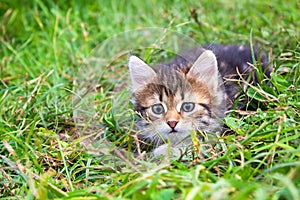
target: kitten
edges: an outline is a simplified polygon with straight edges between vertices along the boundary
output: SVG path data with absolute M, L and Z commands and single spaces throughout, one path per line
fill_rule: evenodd
M 226 77 L 238 79 L 238 73 L 243 75 L 245 79 L 254 68 L 250 68 L 247 62 L 252 63 L 251 50 L 245 46 L 230 46 L 210 45 L 203 49 L 195 49 L 175 58 L 176 59 L 166 64 L 161 63 L 152 68 L 139 58 L 133 55 L 129 59 L 129 69 L 132 85 L 133 101 L 134 109 L 141 115 L 136 123 L 136 128 L 141 132 L 138 136 L 143 140 L 148 141 L 155 144 L 154 155 L 167 155 L 170 149 L 172 154 L 179 155 L 191 144 L 191 131 L 200 132 L 208 132 L 216 134 L 220 133 L 223 128 L 222 120 L 225 116 L 225 112 L 230 109 L 233 102 L 238 94 L 240 87 L 237 83 L 225 81 Z M 261 55 L 260 59 L 264 67 L 266 66 L 266 57 Z M 185 58 L 189 58 L 192 62 L 186 60 Z M 237 106 L 242 107 L 242 103 Z M 255 54 L 257 60 L 257 52 Z

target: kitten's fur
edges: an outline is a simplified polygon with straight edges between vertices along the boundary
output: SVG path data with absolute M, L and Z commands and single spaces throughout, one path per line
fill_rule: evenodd
M 175 60 L 165 64 L 159 64 L 152 68 L 143 61 L 134 55 L 129 58 L 129 69 L 132 83 L 133 103 L 135 110 L 140 113 L 140 117 L 136 123 L 136 127 L 140 131 L 139 138 L 155 143 L 157 148 L 153 151 L 155 155 L 166 155 L 169 149 L 167 145 L 168 141 L 170 142 L 170 147 L 174 154 L 179 154 L 183 149 L 191 144 L 191 131 L 202 132 L 210 132 L 216 134 L 222 131 L 223 127 L 222 120 L 225 115 L 225 111 L 231 108 L 231 106 L 237 95 L 240 88 L 237 83 L 224 81 L 226 77 L 238 79 L 238 73 L 246 77 L 253 69 L 248 66 L 247 62 L 252 63 L 251 52 L 249 48 L 245 46 L 226 46 L 210 45 L 205 48 L 211 50 L 195 49 L 180 56 L 176 57 Z M 265 67 L 266 61 L 265 56 L 260 58 Z M 192 62 L 186 60 L 185 58 L 189 58 Z M 257 60 L 257 52 L 255 54 Z

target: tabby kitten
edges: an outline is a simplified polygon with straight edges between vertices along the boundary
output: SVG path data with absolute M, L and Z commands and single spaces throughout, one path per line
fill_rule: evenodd
M 245 46 L 225 46 L 211 45 L 203 49 L 195 49 L 183 55 L 176 57 L 175 60 L 165 64 L 161 63 L 152 68 L 139 58 L 133 55 L 129 59 L 129 68 L 132 85 L 131 86 L 133 97 L 132 101 L 135 109 L 140 115 L 136 123 L 136 128 L 140 131 L 139 138 L 155 144 L 154 155 L 167 155 L 170 149 L 172 154 L 178 155 L 185 151 L 183 150 L 191 145 L 191 132 L 208 132 L 216 134 L 220 133 L 223 128 L 222 120 L 225 116 L 225 112 L 230 109 L 239 91 L 240 87 L 237 83 L 225 81 L 226 77 L 233 78 L 238 78 L 238 73 L 248 77 L 253 68 L 249 68 L 247 62 L 251 63 L 251 50 Z M 262 63 L 266 61 L 265 57 L 261 57 Z M 187 57 L 191 58 L 192 62 L 186 60 Z

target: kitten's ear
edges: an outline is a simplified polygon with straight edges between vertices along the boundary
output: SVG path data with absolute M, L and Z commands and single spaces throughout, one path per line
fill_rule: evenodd
M 143 87 L 153 79 L 156 75 L 155 71 L 150 67 L 143 61 L 139 58 L 135 56 L 131 55 L 133 56 L 130 56 L 128 64 L 131 78 L 132 86 L 132 90 L 135 91 Z
M 195 79 L 200 82 L 204 82 L 209 88 L 213 90 L 217 89 L 218 85 L 219 75 L 217 61 L 216 57 L 212 51 L 208 50 L 206 50 L 201 54 L 192 66 L 189 71 L 187 75 L 188 78 Z

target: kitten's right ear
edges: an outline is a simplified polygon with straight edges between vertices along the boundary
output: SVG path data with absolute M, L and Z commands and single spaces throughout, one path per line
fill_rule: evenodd
M 132 86 L 132 90 L 135 91 L 142 88 L 143 87 L 153 79 L 156 75 L 155 71 L 144 62 L 144 61 L 137 57 L 133 55 L 129 57 L 129 63 L 128 61 L 129 70 L 131 78 Z
M 217 61 L 215 54 L 211 51 L 210 50 L 206 50 L 201 54 L 190 69 L 190 70 L 187 74 L 188 79 L 189 78 L 193 78 L 199 81 L 200 82 L 204 82 L 213 92 L 217 89 L 219 85 L 218 81 L 219 79 L 219 75 Z

